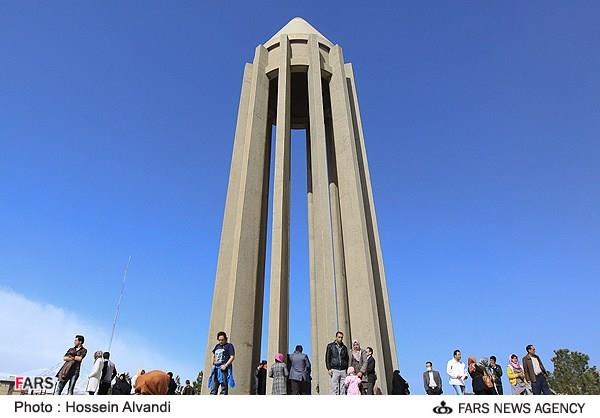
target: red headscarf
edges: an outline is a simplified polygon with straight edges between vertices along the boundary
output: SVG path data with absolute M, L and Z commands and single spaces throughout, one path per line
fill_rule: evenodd
M 473 356 L 469 356 L 471 357 L 468 357 L 468 368 L 469 372 L 473 372 L 475 369 L 476 364 L 476 360 Z

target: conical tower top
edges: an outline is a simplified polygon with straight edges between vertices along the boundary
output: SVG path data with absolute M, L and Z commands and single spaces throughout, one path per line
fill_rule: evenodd
M 309 23 L 301 17 L 294 17 L 273 36 L 267 43 L 269 43 L 274 40 L 278 38 L 282 34 L 290 35 L 305 34 L 312 34 L 317 35 L 322 38 L 330 42 L 327 38 L 323 35 Z

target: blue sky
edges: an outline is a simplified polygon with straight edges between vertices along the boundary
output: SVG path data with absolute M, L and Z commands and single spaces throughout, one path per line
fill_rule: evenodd
M 456 347 L 479 357 L 495 353 L 503 365 L 511 351 L 521 354 L 531 341 L 548 365 L 553 349 L 564 347 L 589 353 L 594 364 L 600 364 L 599 296 L 600 286 L 600 102 L 599 5 L 593 2 L 368 2 L 240 2 L 148 1 L 37 2 L 3 1 L 0 10 L 0 290 L 13 298 L 64 311 L 71 324 L 92 323 L 104 340 L 111 326 L 124 263 L 133 256 L 117 336 L 123 346 L 114 354 L 116 362 L 138 347 L 128 345 L 125 334 L 155 350 L 164 363 L 129 367 L 176 368 L 187 377 L 194 377 L 203 359 L 243 65 L 252 60 L 254 46 L 268 39 L 293 16 L 302 16 L 343 49 L 355 69 L 401 369 L 416 394 L 423 392 L 419 378 L 426 360 L 442 369 Z M 303 133 L 293 132 L 293 142 L 291 346 L 301 342 L 310 352 Z M 0 371 L 19 371 L 50 366 L 46 357 L 32 355 L 18 362 L 5 352 L 0 359 Z M 20 320 L 9 329 L 0 323 L 0 335 L 54 325 L 14 312 Z M 52 343 L 58 361 L 71 336 Z M 108 341 L 88 340 L 88 349 L 104 348 Z M 51 341 L 37 341 L 32 331 L 33 345 L 42 352 Z

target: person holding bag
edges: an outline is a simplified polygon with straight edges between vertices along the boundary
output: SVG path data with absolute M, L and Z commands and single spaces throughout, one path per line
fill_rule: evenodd
M 67 382 L 69 382 L 68 391 L 68 395 L 73 395 L 75 386 L 78 379 L 81 365 L 82 362 L 87 353 L 87 349 L 83 348 L 84 338 L 82 335 L 76 335 L 74 341 L 74 347 L 68 349 L 63 358 L 65 362 L 59 371 L 56 376 L 59 380 L 55 393 L 57 395 L 61 394 Z

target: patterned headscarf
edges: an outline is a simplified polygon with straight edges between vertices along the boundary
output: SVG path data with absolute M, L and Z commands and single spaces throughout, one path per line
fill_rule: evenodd
M 285 358 L 283 354 L 281 353 L 279 353 L 275 355 L 275 361 L 281 363 L 285 362 L 284 361 L 284 357 Z
M 514 355 L 516 354 L 511 354 L 511 355 L 509 358 L 509 364 L 513 369 L 513 370 L 517 371 L 517 372 L 521 370 L 521 366 L 519 362 L 518 356 Z M 513 359 L 514 356 L 514 361 Z

